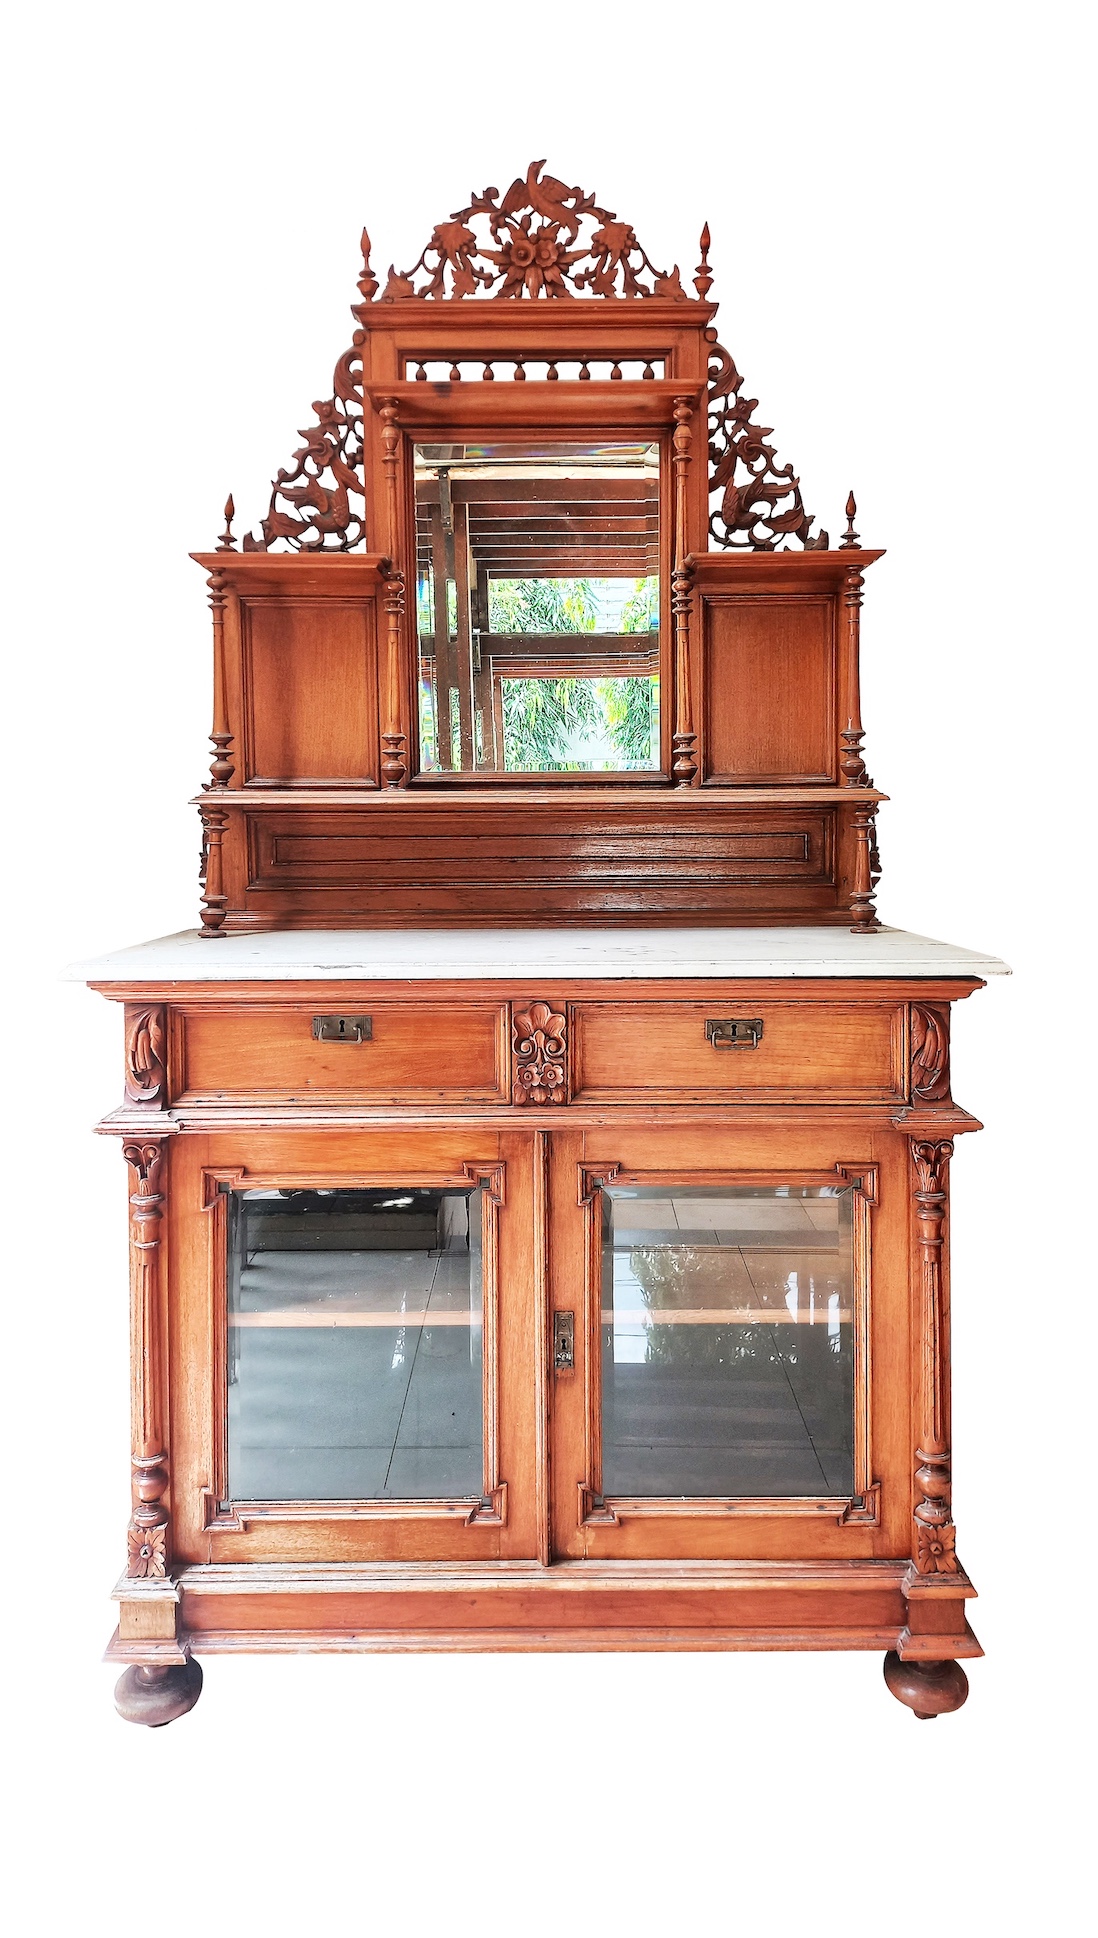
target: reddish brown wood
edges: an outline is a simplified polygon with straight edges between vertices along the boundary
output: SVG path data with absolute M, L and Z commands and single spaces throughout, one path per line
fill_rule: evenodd
M 166 1139 L 154 1136 L 123 1140 L 122 1154 L 131 1172 L 130 1235 L 132 1458 L 133 1505 L 127 1535 L 127 1577 L 142 1579 L 164 1579 L 169 1567 L 169 1516 L 164 1499 L 169 1482 L 165 1380 L 163 1293 L 160 1250 L 164 1197 L 160 1185 Z
M 969 1691 L 968 1679 L 960 1663 L 950 1660 L 915 1662 L 903 1659 L 893 1650 L 885 1656 L 884 1675 L 887 1686 L 893 1695 L 912 1710 L 918 1719 L 932 1719 L 938 1715 L 955 1711 L 966 1701 Z

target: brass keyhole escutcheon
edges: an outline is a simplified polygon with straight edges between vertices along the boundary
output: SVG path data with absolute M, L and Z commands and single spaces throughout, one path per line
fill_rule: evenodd
M 570 1311 L 559 1311 L 554 1314 L 553 1331 L 553 1364 L 555 1372 L 570 1371 L 574 1369 L 574 1313 Z

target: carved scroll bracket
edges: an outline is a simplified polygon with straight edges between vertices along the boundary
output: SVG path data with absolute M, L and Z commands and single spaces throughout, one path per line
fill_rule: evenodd
M 137 1105 L 159 1110 L 167 1103 L 167 1046 L 166 1011 L 163 1005 L 145 1006 L 125 1005 L 125 1101 L 127 1105 Z
M 937 1103 L 950 1100 L 949 1045 L 949 1006 L 914 1004 L 909 1005 L 910 1051 L 910 1095 L 913 1104 Z
M 568 1027 L 565 1015 L 544 1001 L 531 1001 L 524 1007 L 514 1009 L 512 1020 L 513 1061 L 512 1100 L 515 1105 L 562 1105 L 568 1102 Z

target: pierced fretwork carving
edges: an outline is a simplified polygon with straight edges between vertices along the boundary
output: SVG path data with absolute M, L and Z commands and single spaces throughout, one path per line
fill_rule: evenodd
M 162 1108 L 167 1100 L 166 1067 L 166 1013 L 163 1006 L 141 1007 L 126 1005 L 125 1017 L 125 1103 Z
M 363 405 L 361 348 L 365 335 L 361 328 L 355 330 L 351 348 L 338 360 L 333 377 L 333 397 L 313 403 L 318 422 L 300 431 L 303 443 L 295 453 L 289 469 L 280 468 L 273 485 L 268 515 L 262 522 L 262 539 L 245 534 L 242 551 L 269 550 L 280 544 L 291 550 L 345 551 L 366 541 L 363 457 Z M 370 238 L 364 228 L 361 239 L 363 266 L 358 282 L 361 303 L 351 307 L 357 321 L 361 307 L 372 300 L 379 286 L 370 266 Z
M 517 1105 L 563 1104 L 567 1102 L 567 1025 L 565 1016 L 543 1001 L 535 1001 L 513 1015 L 513 1041 L 514 1059 L 512 1089 L 513 1102 Z
M 474 296 L 481 293 L 506 297 L 567 298 L 579 295 L 686 299 L 677 266 L 668 274 L 655 269 L 631 227 L 594 201 L 594 196 L 541 173 L 545 161 L 531 162 L 525 178 L 516 179 L 502 197 L 494 186 L 473 194 L 470 204 L 436 227 L 415 265 L 402 275 L 392 267 L 381 300 Z
M 950 1097 L 948 1010 L 929 1005 L 911 1004 L 910 1009 L 910 1029 L 911 1061 L 910 1091 L 912 1102 L 939 1102 Z
M 911 1141 L 915 1180 L 914 1202 L 920 1259 L 922 1305 L 921 1430 L 916 1450 L 913 1561 L 918 1574 L 958 1573 L 951 1508 L 948 1369 L 949 1339 L 947 1282 L 943 1268 L 944 1230 L 947 1202 L 948 1163 L 953 1149 L 952 1141 Z
M 705 333 L 713 345 L 709 363 L 709 444 L 711 493 L 722 492 L 719 508 L 711 512 L 709 530 L 716 546 L 770 551 L 780 549 L 782 540 L 797 540 L 804 549 L 828 549 L 828 533 L 811 536 L 814 518 L 805 512 L 798 479 L 791 464 L 778 466 L 775 447 L 768 442 L 770 430 L 751 421 L 759 401 L 741 396 L 743 381 L 729 353 L 716 340 L 715 330 Z
M 127 1535 L 127 1577 L 162 1578 L 168 1571 L 168 1514 L 163 1498 L 169 1482 L 164 1433 L 161 1353 L 160 1234 L 164 1200 L 158 1188 L 164 1142 L 163 1138 L 125 1140 L 121 1149 L 131 1172 L 130 1221 L 131 1351 L 133 1372 L 132 1421 L 132 1509 Z

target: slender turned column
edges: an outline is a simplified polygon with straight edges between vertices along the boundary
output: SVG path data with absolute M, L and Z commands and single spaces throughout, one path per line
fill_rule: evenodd
M 125 1573 L 128 1578 L 163 1578 L 168 1570 L 168 1512 L 163 1498 L 168 1486 L 162 1330 L 161 1225 L 164 1200 L 158 1188 L 165 1138 L 149 1136 L 125 1140 L 122 1149 L 131 1177 L 130 1220 L 132 1510 L 127 1535 L 128 1558 Z
M 386 568 L 386 588 L 385 605 L 388 627 L 385 728 L 382 734 L 382 778 L 386 786 L 399 787 L 407 781 L 407 736 L 401 725 L 401 670 L 405 583 L 403 573 L 389 562 Z M 389 398 L 381 404 L 383 459 L 386 477 L 389 547 L 396 551 L 398 533 L 397 472 L 400 435 L 395 402 Z
M 853 813 L 854 855 L 854 875 L 850 898 L 851 929 L 853 933 L 873 931 L 879 928 L 874 898 L 874 876 L 873 869 L 875 850 L 874 827 L 877 804 L 859 802 Z
M 688 559 L 687 542 L 687 485 L 693 437 L 690 428 L 693 410 L 689 400 L 679 398 L 674 403 L 675 430 L 673 438 L 675 542 L 672 582 L 672 609 L 675 645 L 675 723 L 671 771 L 674 785 L 691 786 L 697 774 L 696 737 L 692 724 L 689 640 L 692 599 L 691 591 L 693 571 Z
M 951 1508 L 948 1279 L 944 1266 L 944 1230 L 947 1202 L 948 1163 L 953 1149 L 952 1141 L 912 1141 L 911 1150 L 915 1176 L 914 1201 L 917 1238 L 920 1256 L 922 1349 L 919 1390 L 919 1437 L 915 1455 L 916 1502 L 914 1507 L 913 1564 L 919 1575 L 958 1573 Z
M 952 1141 L 911 1138 L 913 1205 L 917 1251 L 917 1319 L 920 1347 L 917 1365 L 915 1469 L 911 1571 L 905 1588 L 910 1626 L 902 1632 L 898 1649 L 885 1655 L 884 1676 L 891 1693 L 923 1720 L 958 1709 L 968 1697 L 968 1680 L 954 1653 L 980 1653 L 963 1620 L 964 1599 L 972 1590 L 957 1562 L 951 1504 L 948 1275 L 945 1246 L 948 1170 Z M 931 1044 L 928 1037 L 913 1056 L 913 1068 L 929 1054 L 936 1088 L 945 1053 L 944 1045 Z
M 203 935 L 209 937 L 219 936 L 225 919 L 228 899 L 224 889 L 223 866 L 223 837 L 228 824 L 228 814 L 216 801 L 216 790 L 210 789 L 199 810 L 203 832 L 202 871 L 203 896 L 200 911 Z
M 842 637 L 841 676 L 842 705 L 847 715 L 847 723 L 841 734 L 840 769 L 842 784 L 848 786 L 866 786 L 868 779 L 862 749 L 864 734 L 860 710 L 860 611 L 863 597 L 864 577 L 858 565 L 852 562 L 845 567 L 843 575 L 843 606 L 845 621 Z

